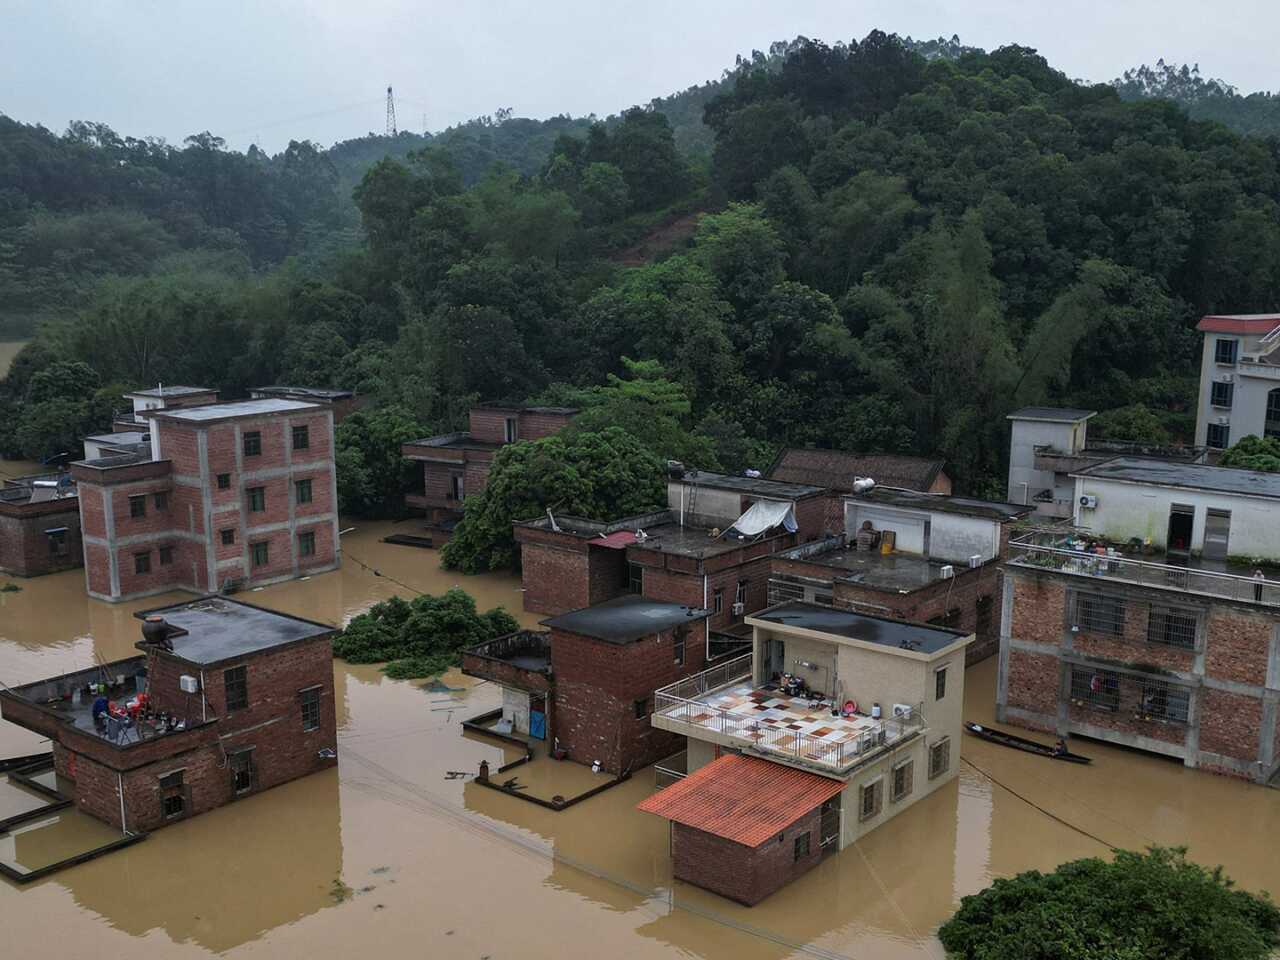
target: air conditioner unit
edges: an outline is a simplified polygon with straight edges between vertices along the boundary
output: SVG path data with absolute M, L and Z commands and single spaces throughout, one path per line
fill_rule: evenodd
M 982 565 L 983 559 L 981 555 L 973 555 L 968 558 L 968 567 L 973 568 L 979 567 Z
M 745 614 L 745 603 L 737 602 L 732 605 L 732 614 L 735 616 L 739 616 Z
M 1234 374 L 1230 373 L 1226 373 L 1221 376 L 1219 382 L 1226 383 L 1232 383 L 1234 379 Z
M 939 577 L 942 579 L 948 579 L 954 577 L 955 573 L 953 565 L 943 565 L 939 571 Z
M 1218 416 L 1216 419 L 1216 423 L 1223 425 L 1230 425 L 1230 416 Z
M 1086 494 L 1081 496 L 1079 499 L 1080 506 L 1084 508 L 1093 509 L 1098 506 L 1098 499 L 1096 495 L 1090 495 Z
M 182 675 L 179 679 L 179 686 L 181 691 L 188 694 L 194 694 L 198 692 L 199 687 L 197 678 L 190 675 Z
M 898 704 L 892 705 L 892 713 L 893 717 L 903 719 L 908 719 L 912 716 L 913 708 L 911 704 Z

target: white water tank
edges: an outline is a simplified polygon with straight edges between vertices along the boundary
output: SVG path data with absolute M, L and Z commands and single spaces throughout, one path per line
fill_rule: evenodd
M 869 477 L 858 477 L 854 479 L 853 488 L 853 493 L 860 493 L 866 492 L 874 488 L 876 484 L 875 480 Z

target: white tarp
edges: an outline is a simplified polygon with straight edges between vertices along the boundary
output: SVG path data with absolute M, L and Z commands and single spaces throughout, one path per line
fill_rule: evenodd
M 746 536 L 756 536 L 780 525 L 784 526 L 789 532 L 795 532 L 797 528 L 793 504 L 789 502 L 769 501 L 757 501 L 735 521 L 731 528 Z

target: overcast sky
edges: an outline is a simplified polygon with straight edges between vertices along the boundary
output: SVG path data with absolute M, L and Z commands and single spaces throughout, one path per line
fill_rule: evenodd
M 72 119 L 104 121 L 123 134 L 161 136 L 173 142 L 207 128 L 241 150 L 254 141 L 275 152 L 293 138 L 329 143 L 383 128 L 385 87 L 393 84 L 400 128 L 433 131 L 507 105 L 519 116 L 607 114 L 718 76 L 740 54 L 800 34 L 830 42 L 861 37 L 874 28 L 921 38 L 958 33 L 965 43 L 989 49 L 1014 42 L 1037 48 L 1058 68 L 1075 77 L 1109 81 L 1130 66 L 1163 58 L 1201 65 L 1203 75 L 1222 77 L 1245 91 L 1280 88 L 1276 58 L 1280 5 L 1273 0 L 1204 3 L 1185 0 L 1046 3 L 1041 0 L 680 0 L 536 0 L 451 0 L 0 0 L 0 112 L 62 132 Z

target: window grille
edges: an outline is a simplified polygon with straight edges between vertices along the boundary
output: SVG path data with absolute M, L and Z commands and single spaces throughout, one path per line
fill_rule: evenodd
M 1215 362 L 1225 364 L 1235 364 L 1237 360 L 1238 340 L 1218 338 L 1215 343 Z
M 230 760 L 231 775 L 233 791 L 236 795 L 244 794 L 252 791 L 257 785 L 256 769 L 252 749 L 231 755 Z
M 794 860 L 797 862 L 809 856 L 810 850 L 810 833 L 806 832 L 796 837 L 794 843 Z
M 309 449 L 309 430 L 308 426 L 303 425 L 292 427 L 292 445 L 294 450 Z
M 882 799 L 883 779 L 878 779 L 862 787 L 860 802 L 860 820 L 868 820 L 878 815 L 882 808 Z
M 261 435 L 260 431 L 251 431 L 243 434 L 242 439 L 242 448 L 244 456 L 257 456 L 261 454 Z
M 300 703 L 302 722 L 302 728 L 304 732 L 310 732 L 319 729 L 320 723 L 320 688 L 312 688 L 300 692 Z
M 1081 631 L 1122 636 L 1124 631 L 1124 602 L 1120 599 L 1088 593 L 1083 593 L 1076 596 L 1076 609 L 1075 624 Z
M 1072 700 L 1103 710 L 1114 711 L 1118 709 L 1120 696 L 1118 675 L 1114 672 L 1076 667 L 1072 669 L 1071 680 L 1071 696 Z
M 1190 689 L 1173 685 L 1164 680 L 1144 678 L 1139 683 L 1141 691 L 1140 712 L 1141 717 L 1180 723 L 1187 723 L 1189 719 L 1190 703 Z
M 1194 611 L 1160 606 L 1153 604 L 1150 609 L 1147 634 L 1147 641 L 1187 649 L 1195 649 L 1197 642 L 1197 632 L 1198 616 Z
M 949 768 L 950 738 L 945 738 L 935 743 L 930 747 L 929 760 L 929 778 L 933 779 L 945 773 Z
M 767 601 L 770 606 L 789 601 L 803 600 L 805 595 L 804 588 L 799 585 L 772 579 L 768 583 L 768 592 Z
M 900 801 L 912 793 L 913 783 L 913 771 L 914 763 L 911 759 L 895 767 L 893 771 L 893 787 L 892 798 L 894 802 Z

